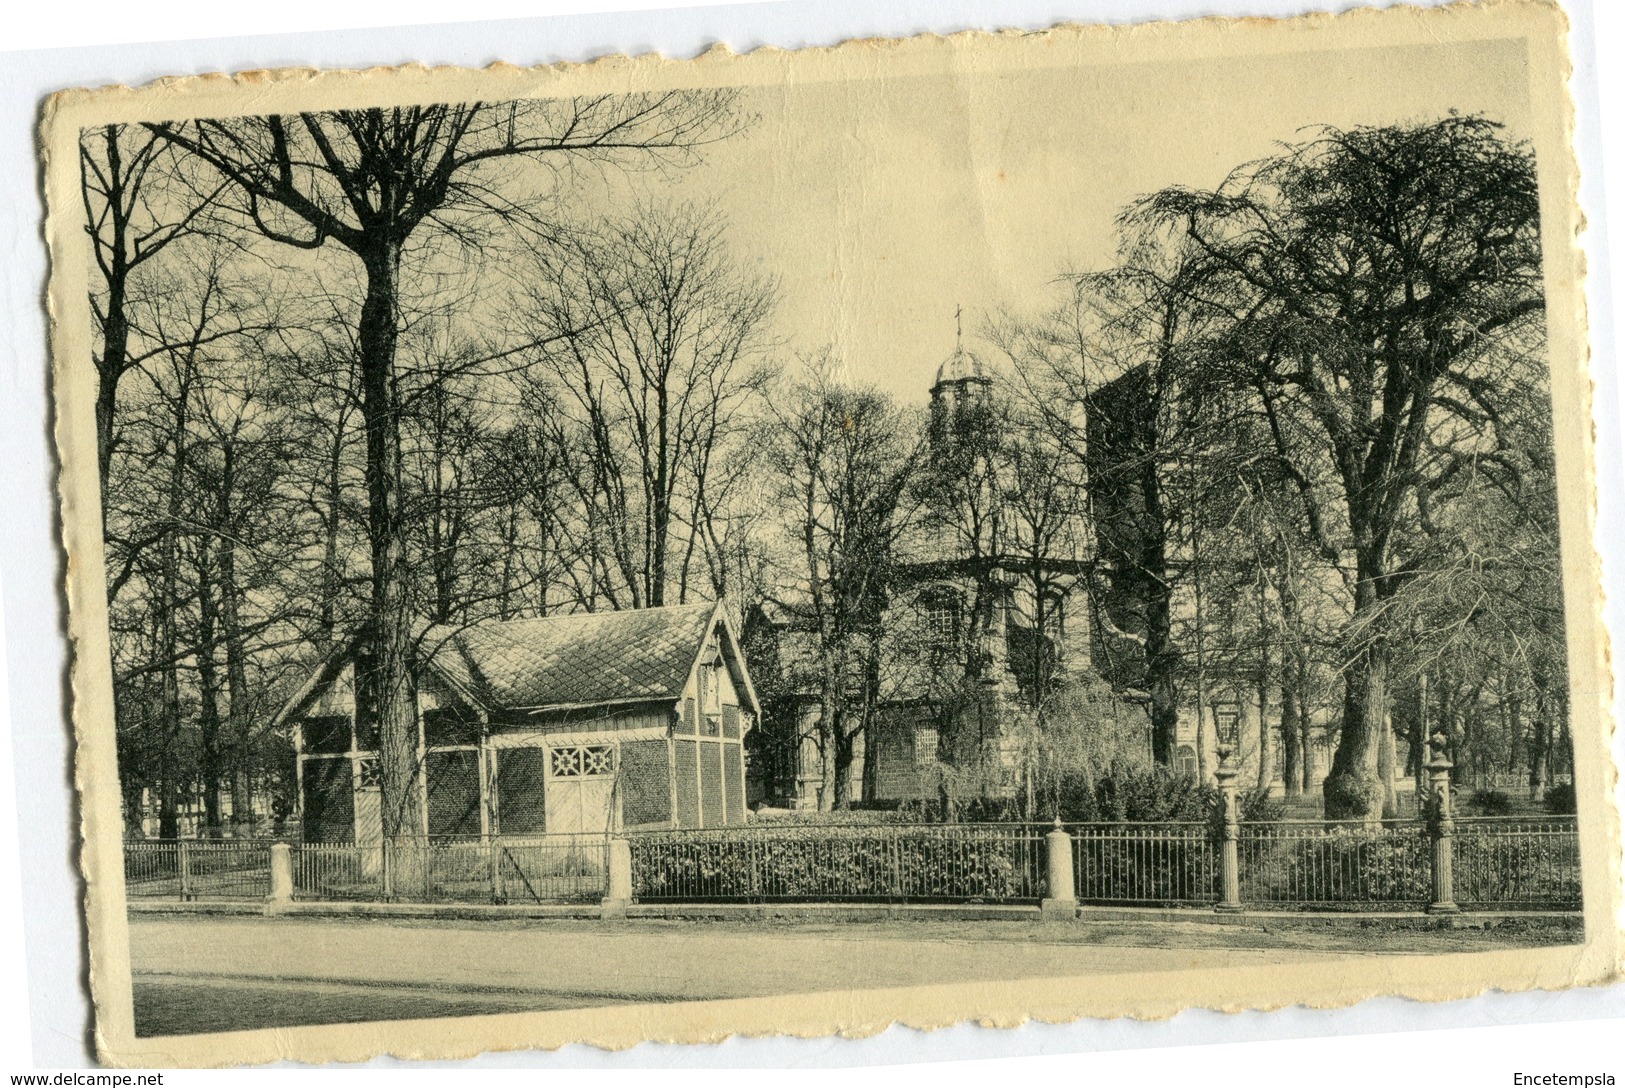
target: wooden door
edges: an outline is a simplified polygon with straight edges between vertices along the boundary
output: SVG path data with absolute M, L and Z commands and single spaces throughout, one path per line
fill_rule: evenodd
M 615 784 L 616 753 L 614 745 L 569 745 L 549 749 L 547 796 L 546 829 L 549 834 L 602 834 L 617 827 Z

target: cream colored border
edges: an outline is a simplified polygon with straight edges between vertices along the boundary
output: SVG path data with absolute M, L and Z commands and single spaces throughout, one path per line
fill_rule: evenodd
M 526 70 L 500 64 L 484 71 L 411 67 L 355 72 L 296 70 L 163 80 L 142 89 L 67 90 L 49 100 L 42 123 L 52 269 L 50 296 L 64 544 L 67 549 L 74 712 L 97 1046 L 104 1062 L 132 1066 L 217 1065 L 286 1059 L 352 1061 L 380 1054 L 449 1058 L 486 1051 L 585 1042 L 619 1049 L 645 1040 L 702 1041 L 738 1034 L 869 1035 L 895 1022 L 925 1028 L 969 1020 L 998 1025 L 1099 1016 L 1166 1017 L 1192 1005 L 1227 1010 L 1341 1006 L 1381 994 L 1441 1001 L 1498 989 L 1555 988 L 1613 980 L 1620 969 L 1618 815 L 1611 802 L 1616 772 L 1609 758 L 1611 684 L 1594 537 L 1593 429 L 1579 249 L 1565 16 L 1553 0 L 1505 2 L 1434 9 L 1401 8 L 1284 20 L 1218 19 L 1119 28 L 1067 26 L 1036 34 L 1005 32 L 860 42 L 792 54 L 768 48 L 738 57 L 719 47 L 692 61 L 614 57 L 588 64 Z M 1517 37 L 1527 41 L 1541 190 L 1557 444 L 1578 794 L 1582 797 L 1586 938 L 1581 946 L 1493 953 L 1343 959 L 1335 972 L 1309 965 L 814 994 L 789 997 L 143 1039 L 133 1037 L 102 548 L 96 476 L 84 243 L 77 194 L 76 132 L 89 123 L 369 105 L 725 85 L 800 84 L 862 77 L 883 65 L 887 75 L 969 72 L 1216 56 L 1268 57 L 1298 51 L 1480 40 Z

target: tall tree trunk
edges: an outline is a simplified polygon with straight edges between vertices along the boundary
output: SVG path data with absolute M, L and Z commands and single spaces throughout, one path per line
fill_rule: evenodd
M 1567 776 L 1572 784 L 1574 775 L 1573 750 L 1572 733 L 1565 707 L 1557 724 L 1557 740 L 1556 753 L 1562 760 L 1561 765 L 1563 773 Z
M 156 649 L 160 663 L 163 749 L 161 757 L 160 838 L 169 839 L 179 835 L 178 811 L 180 788 L 179 747 L 182 735 L 179 664 L 178 607 L 178 568 L 180 560 L 179 531 L 184 477 L 186 386 L 183 382 L 174 423 L 165 514 L 167 521 L 160 551 L 156 606 L 160 614 Z
M 1486 770 L 1482 737 L 1480 700 L 1482 692 L 1482 683 L 1475 688 L 1463 706 L 1457 759 L 1459 769 L 1458 776 L 1463 772 L 1469 772 L 1473 781 L 1482 783 Z
M 167 735 L 165 752 L 161 759 L 161 776 L 159 790 L 159 823 L 158 838 L 163 839 L 174 839 L 179 837 L 180 780 L 177 760 L 172 748 L 179 740 L 177 731 Z
M 1385 573 L 1374 545 L 1367 544 L 1359 548 L 1354 610 L 1348 626 L 1364 640 L 1346 668 L 1344 710 L 1338 744 L 1323 789 L 1326 818 L 1375 820 L 1381 814 L 1384 797 L 1378 766 L 1379 752 L 1388 714 L 1388 679 L 1390 647 L 1380 614 L 1386 602 L 1379 595 L 1379 586 Z
M 1204 637 L 1203 631 L 1205 622 L 1200 574 L 1194 574 L 1195 561 L 1193 563 L 1195 606 L 1195 665 L 1196 723 L 1195 742 L 1199 783 L 1208 783 L 1212 775 L 1212 762 L 1207 737 L 1206 718 L 1208 707 L 1208 697 Z
M 198 539 L 197 551 L 199 620 L 196 659 L 199 688 L 200 775 L 202 783 L 204 806 L 204 837 L 219 838 L 222 828 L 220 805 L 223 760 L 219 698 L 219 680 L 217 667 L 218 619 L 217 585 L 213 569 L 212 540 L 205 534 Z
M 826 656 L 821 675 L 820 709 L 817 746 L 820 757 L 820 768 L 819 812 L 831 812 L 836 806 L 837 792 L 836 753 L 838 736 L 841 730 L 839 688 L 839 670 Z
M 861 787 L 861 797 L 867 804 L 877 800 L 881 724 L 879 710 L 880 664 L 878 651 L 872 645 L 866 657 L 865 705 L 863 715 L 862 742 L 863 763 Z
M 219 572 L 220 608 L 226 663 L 231 766 L 232 826 L 237 837 L 247 836 L 253 832 L 252 780 L 253 766 L 252 724 L 246 671 L 246 653 L 240 606 L 241 593 L 236 562 L 238 530 L 234 497 L 235 477 L 235 447 L 228 444 L 225 449 L 222 488 L 223 524 L 228 527 L 219 544 Z
M 505 620 L 512 618 L 514 612 L 512 606 L 515 576 L 515 559 L 518 546 L 518 499 L 512 498 L 502 521 L 501 541 L 503 546 L 499 580 L 498 605 L 498 619 Z
M 98 383 L 95 405 L 95 419 L 98 444 L 98 467 L 102 496 L 104 525 L 108 498 L 107 492 L 113 449 L 116 420 L 118 382 L 128 367 L 129 324 L 125 313 L 127 273 L 124 268 L 124 240 L 119 237 L 111 258 L 114 274 L 108 277 L 108 295 L 107 308 L 101 323 L 102 351 L 97 361 Z M 121 216 L 115 223 L 123 224 Z
M 656 425 L 657 439 L 655 471 L 651 499 L 652 523 L 647 556 L 648 584 L 646 598 L 650 607 L 661 607 L 666 603 L 667 541 L 671 517 L 670 473 L 669 394 L 665 380 L 661 380 L 656 387 L 657 411 Z
M 1419 801 L 1425 795 L 1427 750 L 1429 701 L 1429 678 L 1427 672 L 1422 672 L 1418 679 L 1416 712 L 1412 724 L 1410 739 L 1409 769 L 1415 784 L 1415 794 Z
M 1541 657 L 1536 655 L 1531 672 L 1535 701 L 1535 719 L 1531 726 L 1528 786 L 1530 800 L 1539 800 L 1550 781 L 1550 764 L 1553 735 L 1552 722 L 1554 709 L 1551 694 L 1551 671 Z
M 1273 758 L 1271 748 L 1271 730 L 1268 723 L 1270 676 L 1270 664 L 1267 646 L 1262 640 L 1263 632 L 1261 627 L 1260 636 L 1260 653 L 1256 687 L 1256 695 L 1258 706 L 1257 731 L 1258 743 L 1258 761 L 1256 788 L 1261 791 L 1269 788 L 1273 775 Z
M 1503 694 L 1501 705 L 1507 744 L 1507 760 L 1506 771 L 1509 776 L 1515 775 L 1517 771 L 1522 747 L 1521 742 L 1522 725 L 1521 700 L 1515 692 L 1510 694 Z
M 1154 459 L 1146 456 L 1138 484 L 1146 505 L 1143 536 L 1135 558 L 1145 594 L 1145 680 L 1151 703 L 1153 761 L 1159 766 L 1170 768 L 1177 766 L 1179 717 L 1176 677 L 1180 656 L 1172 634 L 1173 609 L 1172 604 L 1173 581 L 1167 561 L 1167 524 L 1162 505 L 1161 482 Z M 1148 449 L 1156 448 L 1154 430 L 1140 437 Z
M 1282 768 L 1285 787 L 1289 795 L 1301 797 L 1314 789 L 1316 771 L 1314 755 L 1313 712 L 1309 696 L 1309 662 L 1302 611 L 1295 578 L 1294 554 L 1287 537 L 1282 534 L 1282 559 L 1277 587 L 1284 633 L 1287 637 L 1281 652 L 1281 681 L 1283 704 L 1283 761 L 1292 760 L 1293 769 Z M 1292 723 L 1288 725 L 1286 705 L 1289 693 L 1293 709 Z M 1295 750 L 1290 756 L 1285 750 L 1288 744 Z
M 1313 708 L 1308 700 L 1307 670 L 1303 669 L 1299 674 L 1297 690 L 1297 700 L 1299 708 L 1299 725 L 1301 733 L 1300 747 L 1302 770 L 1301 792 L 1306 795 L 1313 791 L 1319 771 L 1315 747 Z
M 842 811 L 849 809 L 851 805 L 852 768 L 856 738 L 848 729 L 845 722 L 846 714 L 843 713 L 834 737 L 835 749 L 833 764 L 833 780 L 834 800 L 831 809 Z
M 1398 817 L 1397 797 L 1394 780 L 1396 772 L 1397 755 L 1394 731 L 1390 719 L 1384 723 L 1378 746 L 1378 771 L 1382 789 L 1382 815 L 1386 820 Z
M 318 607 L 318 627 L 321 650 L 324 654 L 332 649 L 337 639 L 337 607 L 344 587 L 340 569 L 339 542 L 342 513 L 344 419 L 342 415 L 335 427 L 333 441 L 327 465 L 325 505 L 323 512 L 323 561 L 320 576 L 320 597 Z
M 358 331 L 363 413 L 366 427 L 369 543 L 371 559 L 370 687 L 379 737 L 380 803 L 384 836 L 392 842 L 409 843 L 422 837 L 417 785 L 418 740 L 411 671 L 413 657 L 406 532 L 403 522 L 402 463 L 398 393 L 395 363 L 398 328 L 397 304 L 401 250 L 397 240 L 379 239 L 364 257 L 368 285 Z
M 1301 797 L 1304 789 L 1303 778 L 1303 739 L 1301 734 L 1300 711 L 1297 686 L 1289 672 L 1288 655 L 1283 655 L 1283 672 L 1281 688 L 1282 707 L 1281 711 L 1282 771 L 1285 794 L 1290 800 Z
M 1146 639 L 1146 679 L 1151 709 L 1153 760 L 1157 765 L 1173 769 L 1177 763 L 1179 713 L 1175 675 L 1179 659 L 1171 638 L 1171 612 L 1165 582 L 1163 588 L 1153 592 L 1149 603 Z
M 98 466 L 104 529 L 106 515 L 108 486 L 116 422 L 117 386 L 129 365 L 129 325 L 126 309 L 131 270 L 129 251 L 130 232 L 129 211 L 138 204 L 126 195 L 132 182 L 123 164 L 124 154 L 119 138 L 119 126 L 108 125 L 101 130 L 106 156 L 106 175 L 111 184 L 107 194 L 107 222 L 112 232 L 105 249 L 105 279 L 108 295 L 101 321 L 102 351 L 96 361 L 98 384 L 95 405 L 95 420 L 98 445 Z

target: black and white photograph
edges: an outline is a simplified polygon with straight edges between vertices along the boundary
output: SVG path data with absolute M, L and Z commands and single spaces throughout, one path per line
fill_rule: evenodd
M 1603 982 L 1617 970 L 1618 842 L 1605 637 L 1598 611 L 1591 423 L 1561 11 L 1538 1 L 1229 25 L 1222 21 L 856 42 L 825 51 L 606 60 L 569 69 L 271 72 L 59 95 L 44 116 L 55 402 L 97 1042 L 103 1062 L 130 1065 L 464 1056 L 490 1049 L 868 1027 L 1425 997 Z

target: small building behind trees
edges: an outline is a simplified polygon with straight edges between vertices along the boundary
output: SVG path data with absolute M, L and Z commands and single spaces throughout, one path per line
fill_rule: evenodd
M 759 710 L 735 629 L 722 605 L 708 602 L 670 607 L 478 622 L 460 627 L 427 625 L 419 633 L 413 679 L 418 710 L 417 817 L 422 834 L 433 839 L 520 837 L 639 828 L 697 828 L 739 824 L 745 820 L 744 743 Z M 302 834 L 306 842 L 376 843 L 382 835 L 376 728 L 356 690 L 367 682 L 366 638 L 359 634 L 330 653 L 278 716 L 295 727 Z

